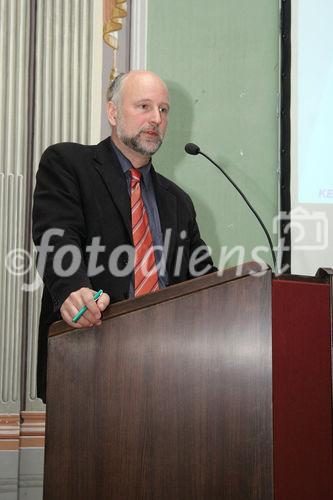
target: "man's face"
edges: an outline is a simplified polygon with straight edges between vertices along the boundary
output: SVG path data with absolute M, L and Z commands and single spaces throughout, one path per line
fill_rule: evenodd
M 163 82 L 155 75 L 147 73 L 140 73 L 138 74 L 130 75 L 123 83 L 121 95 L 121 101 L 114 111 L 113 119 L 115 123 L 112 123 L 109 115 L 110 123 L 114 126 L 113 135 L 113 139 L 120 143 L 134 152 L 145 157 L 149 157 L 156 152 L 162 143 L 166 130 L 168 118 L 169 104 L 168 92 Z

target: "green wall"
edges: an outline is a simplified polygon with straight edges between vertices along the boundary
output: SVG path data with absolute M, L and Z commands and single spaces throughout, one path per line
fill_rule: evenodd
M 252 248 L 258 245 L 268 246 L 265 236 L 252 214 L 234 189 L 220 173 L 201 156 L 191 157 L 184 152 L 184 145 L 188 142 L 195 142 L 218 162 L 224 165 L 227 172 L 243 190 L 263 219 L 270 232 L 272 231 L 272 220 L 277 212 L 278 198 L 278 116 L 277 112 L 279 83 L 279 0 L 213 0 L 206 2 L 195 0 L 150 0 L 148 11 L 148 68 L 158 73 L 168 84 L 171 97 L 171 109 L 168 135 L 165 143 L 154 159 L 154 164 L 160 172 L 174 180 L 192 196 L 197 212 L 199 225 L 204 239 L 213 249 L 214 261 L 218 264 L 221 246 L 226 246 L 229 252 L 235 245 L 244 245 L 246 249 L 245 260 L 250 260 Z M 261 253 L 262 257 L 271 265 L 272 260 L 269 254 Z M 230 258 L 228 264 L 235 264 L 235 258 Z

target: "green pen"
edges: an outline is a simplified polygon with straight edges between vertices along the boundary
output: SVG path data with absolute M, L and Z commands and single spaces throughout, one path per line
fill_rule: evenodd
M 88 309 L 88 307 L 87 306 L 83 306 L 73 318 L 71 322 L 76 323 Z M 103 290 L 100 290 L 94 294 L 93 299 L 96 302 L 103 292 Z

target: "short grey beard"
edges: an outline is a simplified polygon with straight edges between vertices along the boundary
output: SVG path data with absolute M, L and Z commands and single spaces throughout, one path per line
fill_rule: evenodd
M 131 149 L 138 153 L 139 153 L 145 156 L 150 156 L 154 154 L 160 147 L 162 143 L 162 140 L 159 136 L 159 139 L 157 143 L 152 143 L 152 150 L 148 149 L 141 144 L 140 141 L 140 133 L 135 136 L 130 137 L 122 134 L 118 134 L 120 140 L 127 146 Z

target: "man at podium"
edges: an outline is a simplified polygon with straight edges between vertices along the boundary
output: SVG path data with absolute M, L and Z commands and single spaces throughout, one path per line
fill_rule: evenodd
M 45 284 L 40 318 L 38 364 L 38 396 L 45 400 L 45 390 L 48 326 L 61 317 L 67 324 L 76 328 L 85 328 L 101 325 L 101 314 L 110 303 L 154 292 L 165 287 L 215 270 L 209 250 L 201 238 L 192 201 L 188 195 L 174 183 L 156 172 L 150 158 L 161 146 L 167 127 L 169 108 L 169 97 L 166 85 L 156 74 L 145 71 L 134 71 L 117 76 L 107 91 L 107 111 L 112 135 L 97 145 L 90 146 L 73 143 L 63 143 L 50 146 L 43 154 L 37 174 L 33 212 L 33 238 L 38 251 L 38 269 Z M 98 298 L 95 294 L 99 289 L 103 291 Z

